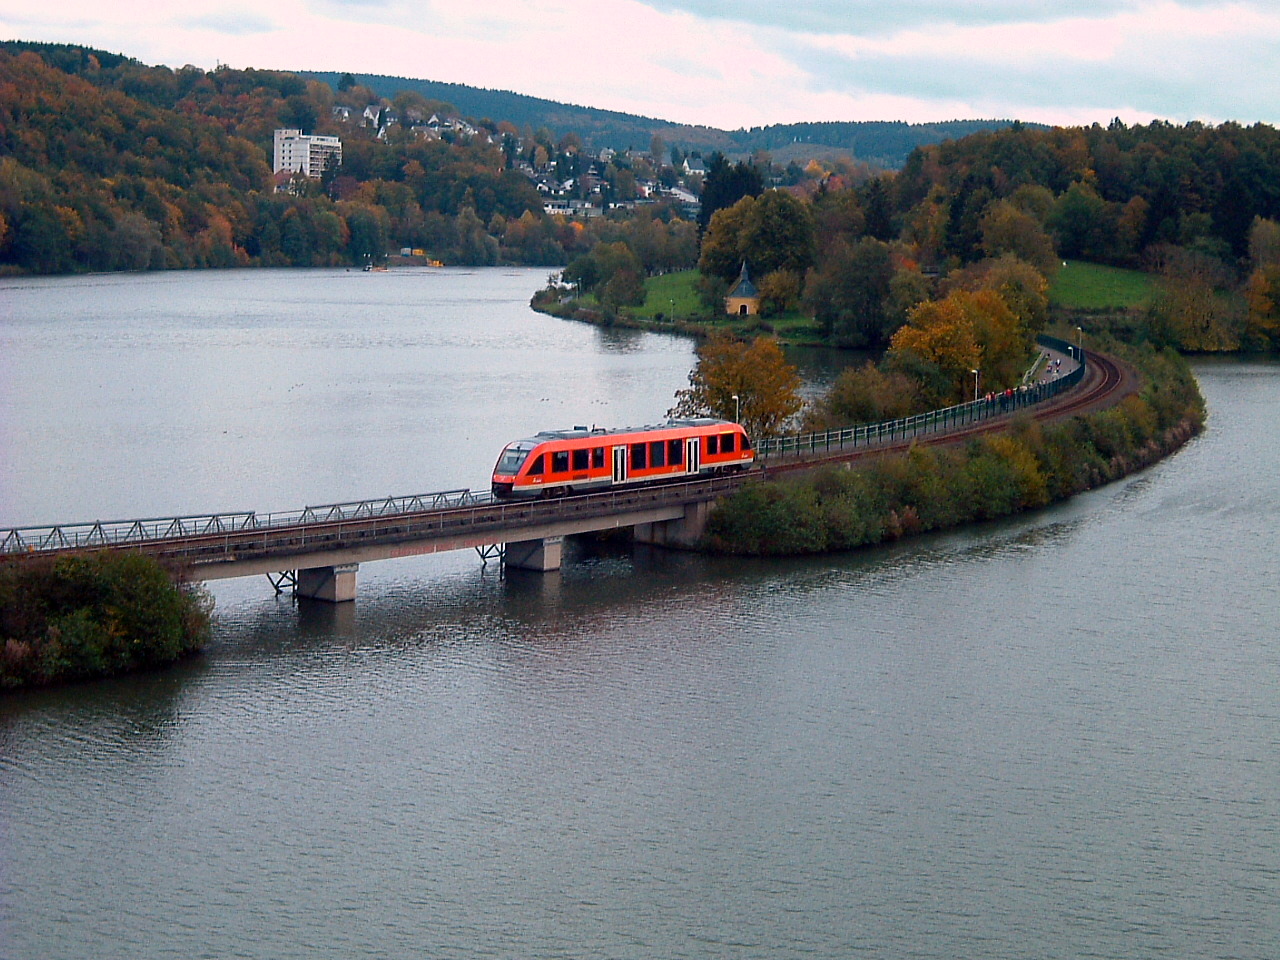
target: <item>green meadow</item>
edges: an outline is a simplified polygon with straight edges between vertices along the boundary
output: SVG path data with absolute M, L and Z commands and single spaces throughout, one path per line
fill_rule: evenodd
M 1049 295 L 1052 304 L 1063 308 L 1087 310 L 1124 309 L 1143 306 L 1154 292 L 1154 283 L 1150 275 L 1139 271 L 1072 260 L 1060 269 L 1050 286 Z

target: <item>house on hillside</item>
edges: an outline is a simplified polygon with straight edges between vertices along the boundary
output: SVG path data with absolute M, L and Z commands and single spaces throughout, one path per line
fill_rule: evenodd
M 747 263 L 744 261 L 738 278 L 730 288 L 725 298 L 725 312 L 730 315 L 751 316 L 759 314 L 760 296 L 758 290 L 750 279 Z
M 307 178 L 319 178 L 327 168 L 340 166 L 342 162 L 342 144 L 340 139 L 334 136 L 304 135 L 300 129 L 282 129 L 274 130 L 273 172 L 277 174 L 284 172 L 289 174 L 300 173 Z

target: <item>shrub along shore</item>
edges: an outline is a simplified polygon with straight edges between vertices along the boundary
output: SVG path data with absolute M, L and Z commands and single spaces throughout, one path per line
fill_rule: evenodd
M 127 673 L 161 666 L 198 652 L 209 639 L 211 602 L 202 588 L 181 581 L 152 558 L 134 553 L 105 551 L 52 557 L 34 557 L 0 563 L 0 691 L 34 687 Z
M 1202 430 L 1205 416 L 1204 403 L 1187 362 L 1172 349 L 1161 352 L 1115 345 L 1106 349 L 1137 367 L 1143 376 L 1143 390 L 1110 409 L 1057 423 L 1041 424 L 1023 415 L 1007 431 L 978 438 L 956 447 L 918 447 L 850 469 L 837 465 L 774 481 L 750 484 L 721 502 L 711 516 L 701 547 L 714 553 L 781 556 L 844 550 L 1039 508 L 1136 472 L 1173 452 Z

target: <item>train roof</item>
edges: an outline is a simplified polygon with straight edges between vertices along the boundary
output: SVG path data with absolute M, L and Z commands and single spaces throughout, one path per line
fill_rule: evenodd
M 684 428 L 688 427 L 737 426 L 733 422 L 707 417 L 697 418 L 669 419 L 661 423 L 647 425 L 640 427 L 612 428 L 577 426 L 565 429 L 542 431 L 531 437 L 524 438 L 516 443 L 540 443 L 555 440 L 581 439 L 592 437 L 606 437 L 640 432 Z

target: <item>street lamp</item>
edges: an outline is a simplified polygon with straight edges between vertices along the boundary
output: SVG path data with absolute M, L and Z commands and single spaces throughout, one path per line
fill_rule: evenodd
M 735 404 L 735 415 L 734 422 L 736 423 L 740 422 L 740 400 L 739 395 L 735 394 L 731 396 Z
M 1083 349 L 1082 345 L 1083 335 L 1083 331 L 1082 327 L 1078 326 L 1076 327 L 1077 335 L 1077 345 L 1078 353 L 1077 360 L 1081 362 L 1083 361 Z
M 974 394 L 973 398 L 975 403 L 977 402 L 978 398 L 979 378 L 980 370 L 975 368 L 970 370 L 974 377 Z

